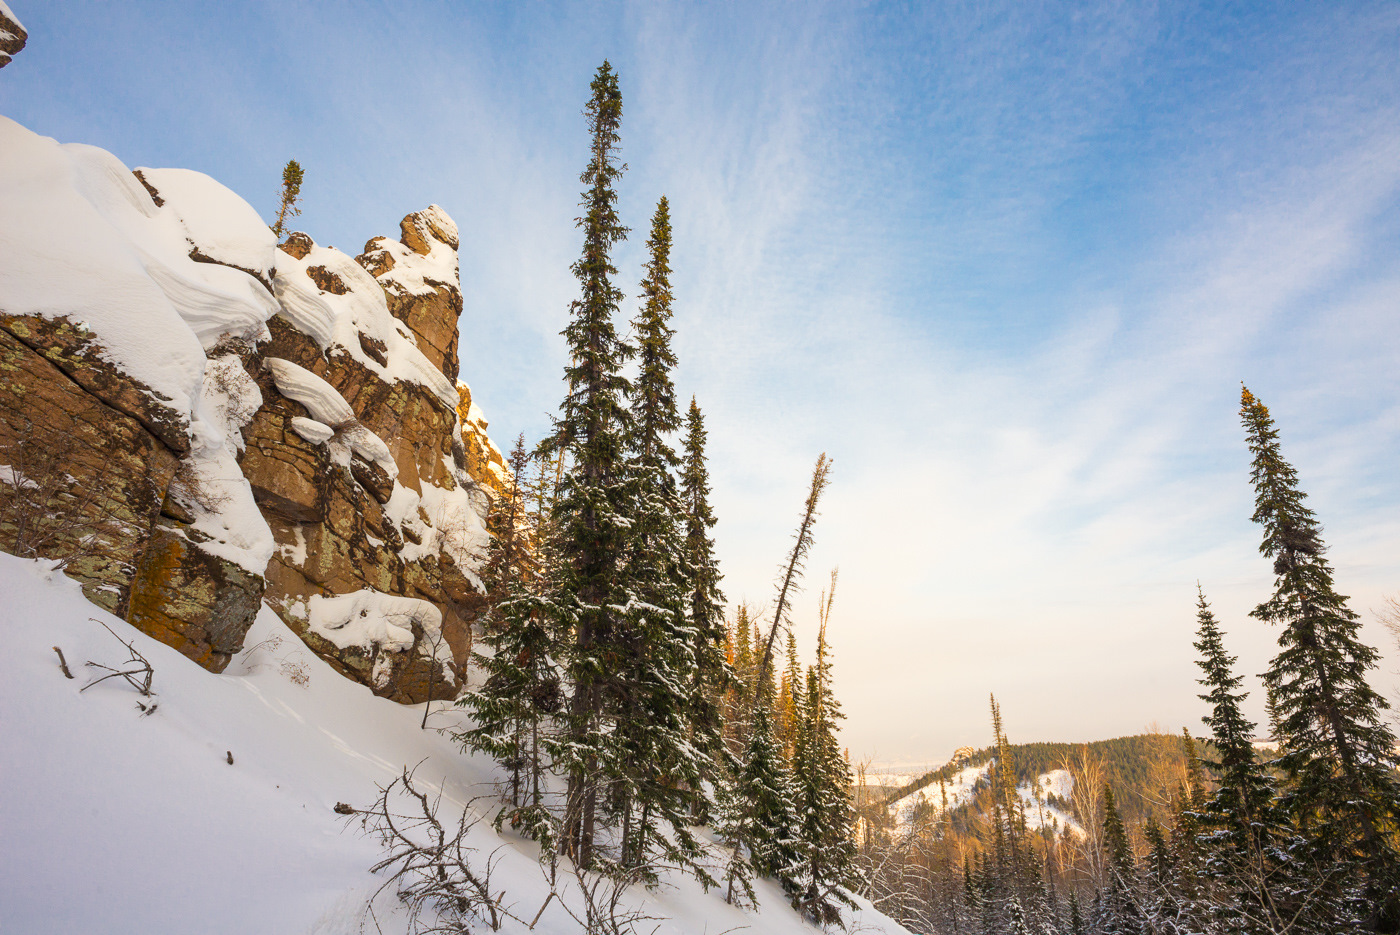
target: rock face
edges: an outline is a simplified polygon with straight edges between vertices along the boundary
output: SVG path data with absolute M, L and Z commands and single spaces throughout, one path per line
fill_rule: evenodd
M 455 695 L 471 645 L 471 625 L 485 604 L 475 572 L 487 544 L 483 520 L 491 493 L 468 471 L 457 414 L 458 392 L 446 375 L 457 373 L 456 330 L 462 302 L 457 284 L 456 227 L 439 207 L 404 218 L 405 243 L 376 238 L 358 261 L 295 233 L 280 250 L 273 285 L 284 309 L 269 323 L 272 339 L 257 349 L 259 386 L 266 401 L 248 426 L 241 466 L 279 545 L 267 569 L 267 602 L 314 648 L 345 673 L 393 699 L 418 701 L 431 683 L 435 698 Z M 426 601 L 434 613 L 407 615 L 405 626 L 415 632 L 415 651 L 383 643 L 336 645 L 317 633 L 310 615 L 311 600 L 364 591 Z
M 452 382 L 458 378 L 458 319 L 463 307 L 458 282 L 457 250 L 459 243 L 457 226 L 439 207 L 433 206 L 426 210 L 409 215 L 401 221 L 401 239 L 398 243 L 383 237 L 371 238 L 358 260 L 384 287 L 390 313 L 409 327 L 421 352 Z
M 0 117 L 0 407 L 0 546 L 20 554 L 60 560 L 91 599 L 217 672 L 237 649 L 258 608 L 272 539 L 232 458 L 238 427 L 257 405 L 238 391 L 256 388 L 236 379 L 217 349 L 222 344 L 246 344 L 260 338 L 277 303 L 256 278 L 222 263 L 226 254 L 270 258 L 275 245 L 256 213 L 209 177 L 190 172 L 178 199 L 158 205 L 143 184 L 112 156 L 92 147 L 58 145 Z M 199 227 L 215 204 L 220 237 L 211 242 Z M 202 247 L 210 262 L 195 262 L 189 255 Z
M 510 477 L 465 384 L 457 384 L 457 320 L 462 311 L 455 223 L 436 205 L 405 217 L 399 242 L 375 237 L 357 259 L 295 233 L 278 249 L 265 225 L 238 197 L 201 174 L 171 169 L 130 171 L 100 149 L 60 147 L 0 118 L 0 549 L 61 560 L 91 598 L 215 672 L 226 666 L 264 602 L 339 672 L 403 703 L 458 693 L 484 593 L 476 574 L 488 541 L 483 521 L 492 497 L 509 488 Z
M 81 583 L 89 599 L 116 614 L 125 616 L 139 557 L 145 549 L 179 458 L 140 422 L 91 393 L 38 350 L 15 337 L 10 329 L 23 330 L 26 320 L 4 319 L 5 329 L 0 331 L 0 465 L 0 547 L 11 553 L 67 561 L 66 571 Z
M 0 68 L 9 63 L 16 54 L 23 49 L 27 40 L 27 32 L 4 3 L 0 1 Z
M 509 496 L 514 481 L 507 468 L 502 453 L 487 433 L 488 423 L 480 409 L 473 404 L 470 387 L 466 383 L 459 381 L 456 386 L 459 397 L 457 411 L 461 426 L 461 440 L 465 455 L 467 471 L 477 483 L 487 488 L 496 496 Z

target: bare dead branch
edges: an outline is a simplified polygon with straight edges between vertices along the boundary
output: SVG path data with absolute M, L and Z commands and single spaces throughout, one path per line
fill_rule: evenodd
M 476 849 L 466 844 L 470 831 L 481 819 L 469 805 L 453 825 L 440 820 L 441 791 L 431 796 L 414 785 L 415 768 L 404 767 L 402 774 L 382 788 L 373 806 L 348 812 L 360 815 L 364 831 L 378 837 L 388 854 L 371 868 L 371 872 L 389 874 L 368 902 L 367 913 L 372 917 L 374 899 L 392 886 L 408 911 L 409 933 L 463 932 L 473 919 L 486 923 L 495 932 L 508 914 L 503 907 L 504 892 L 492 890 L 491 876 L 498 859 L 494 851 L 479 869 L 475 864 Z
M 119 677 L 123 678 L 144 697 L 152 697 L 153 668 L 147 659 L 134 647 L 133 643 L 122 639 L 109 626 L 95 618 L 89 619 L 102 626 L 128 650 L 130 657 L 123 665 L 131 668 L 118 669 L 89 660 L 85 665 L 98 669 L 106 670 L 109 674 L 98 677 L 81 688 L 80 693 L 108 679 Z M 144 705 L 142 711 L 149 713 Z

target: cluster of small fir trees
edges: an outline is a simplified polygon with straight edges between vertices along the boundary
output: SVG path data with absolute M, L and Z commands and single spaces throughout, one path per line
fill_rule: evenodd
M 722 785 L 714 827 L 730 850 L 726 873 L 726 898 L 732 902 L 753 901 L 752 877 L 760 874 L 778 881 L 797 909 L 816 924 L 839 924 L 842 906 L 853 906 L 850 894 L 864 888 L 856 863 L 854 832 L 856 816 L 851 796 L 851 767 L 835 736 L 842 714 L 833 689 L 832 660 L 827 634 L 837 577 L 833 571 L 830 587 L 819 600 L 819 629 L 814 663 L 803 672 L 797 659 L 795 643 L 788 632 L 788 665 L 780 680 L 763 663 L 764 636 L 744 607 L 729 634 L 727 650 L 735 674 L 724 709 L 748 714 L 726 723 L 726 747 L 732 779 Z

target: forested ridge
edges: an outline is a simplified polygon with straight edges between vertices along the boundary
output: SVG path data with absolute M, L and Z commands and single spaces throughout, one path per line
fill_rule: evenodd
M 915 931 L 933 933 L 1271 933 L 1395 932 L 1400 929 L 1400 772 L 1389 704 L 1366 680 L 1380 653 L 1360 640 L 1359 616 L 1335 590 L 1320 526 L 1282 449 L 1272 415 L 1247 388 L 1242 388 L 1240 414 L 1251 462 L 1255 522 L 1264 530 L 1259 552 L 1273 566 L 1275 585 L 1250 615 L 1277 628 L 1279 650 L 1263 674 L 1271 748 L 1255 749 L 1257 726 L 1242 713 L 1243 681 L 1202 585 L 1196 600 L 1198 696 L 1208 707 L 1200 737 L 1149 734 L 1085 744 L 1009 744 L 999 705 L 991 698 L 992 747 L 960 751 L 953 761 L 890 793 L 861 789 L 860 857 L 875 904 Z
M 1016 784 L 1031 783 L 1042 775 L 1066 767 L 1083 748 L 1102 763 L 1108 781 L 1122 791 L 1120 807 L 1127 819 L 1144 820 L 1148 812 L 1142 804 L 1152 786 L 1164 775 L 1175 775 L 1185 768 L 1185 754 L 1179 737 L 1160 733 L 1146 733 L 1079 744 L 1060 742 L 1012 743 Z M 972 751 L 893 790 L 871 787 L 869 798 L 885 806 L 920 790 L 935 790 L 940 779 L 947 782 L 962 768 L 989 764 L 995 757 L 998 749 L 990 746 Z M 1209 757 L 1209 745 L 1203 744 L 1203 755 Z

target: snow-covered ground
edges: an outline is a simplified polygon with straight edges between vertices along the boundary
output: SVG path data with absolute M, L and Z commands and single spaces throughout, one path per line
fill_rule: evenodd
M 1036 784 L 1022 783 L 1017 789 L 1030 829 L 1037 830 L 1048 824 L 1057 830 L 1068 829 L 1077 836 L 1084 836 L 1083 828 L 1065 811 L 1046 802 L 1051 794 L 1068 801 L 1073 788 L 1073 777 L 1067 769 L 1056 769 L 1037 777 Z
M 968 766 L 956 773 L 946 785 L 948 809 L 954 810 L 972 801 L 979 782 L 985 781 L 991 766 L 990 762 L 977 766 Z M 935 815 L 942 813 L 943 791 L 936 782 L 895 801 L 888 806 L 897 824 L 905 824 L 910 820 L 915 809 L 924 801 L 932 805 Z
M 1067 828 L 1081 837 L 1084 831 L 1067 812 L 1046 802 L 1049 794 L 1068 799 L 1073 787 L 1073 778 L 1067 769 L 1056 769 L 1038 776 L 1035 784 L 1021 783 L 1017 789 L 1025 814 L 1028 827 L 1035 831 L 1048 824 L 1058 830 Z M 897 827 L 905 826 L 911 821 L 916 810 L 926 802 L 934 817 L 941 815 L 943 808 L 943 791 L 936 782 L 890 803 L 888 807 Z M 979 783 L 986 783 L 993 760 L 981 765 L 968 766 L 956 773 L 946 785 L 947 805 L 950 811 L 971 803 Z
M 463 755 L 448 737 L 418 728 L 423 708 L 398 706 L 333 673 L 266 609 L 260 615 L 242 652 L 223 675 L 212 674 L 87 602 L 74 582 L 37 564 L 0 554 L 0 751 L 0 931 L 18 933 L 295 933 L 333 935 L 362 931 L 364 903 L 382 881 L 366 869 L 382 856 L 378 844 L 332 810 L 338 801 L 363 806 L 407 764 L 443 795 L 441 808 L 448 812 L 492 791 L 492 763 Z M 760 910 L 742 913 L 689 878 L 672 876 L 654 891 L 628 894 L 663 933 L 811 933 L 771 883 L 759 884 Z M 493 880 L 516 915 L 532 918 L 549 893 L 530 843 L 492 832 L 487 822 L 472 830 L 482 860 L 494 852 L 498 862 Z M 103 622 L 153 663 L 156 711 L 147 717 L 137 709 L 138 694 L 118 678 L 79 692 L 94 674 L 87 660 L 115 666 L 128 655 Z M 543 912 L 533 932 L 553 935 L 580 931 L 557 900 Z M 897 933 L 905 930 L 867 907 L 854 921 L 860 931 Z M 391 894 L 376 903 L 383 932 L 404 931 Z M 434 713 L 429 724 L 451 728 L 461 715 L 453 709 Z M 62 648 L 75 679 L 63 678 L 54 646 Z M 525 932 L 527 924 L 507 919 L 502 932 Z

